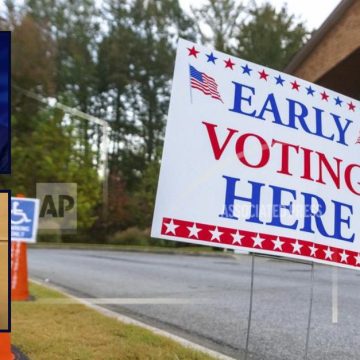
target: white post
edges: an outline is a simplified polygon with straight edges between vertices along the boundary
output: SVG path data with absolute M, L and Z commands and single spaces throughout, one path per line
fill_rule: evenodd
M 307 331 L 306 338 L 305 351 L 304 360 L 307 360 L 308 358 L 309 339 L 310 337 L 311 318 L 312 314 L 313 295 L 314 285 L 314 263 L 312 263 L 311 266 L 311 276 L 310 295 L 309 307 L 308 320 Z
M 189 65 L 189 73 L 190 77 L 189 77 L 190 93 L 190 101 L 192 105 L 193 102 L 192 93 L 191 78 L 191 70 L 190 66 L 192 65 Z

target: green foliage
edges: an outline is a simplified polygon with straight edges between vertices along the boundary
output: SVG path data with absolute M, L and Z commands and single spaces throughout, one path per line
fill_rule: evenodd
M 73 99 L 73 105 L 86 112 L 89 111 L 92 103 L 91 95 L 96 83 L 95 68 L 95 61 L 93 53 L 97 51 L 96 36 L 99 30 L 99 26 L 98 11 L 93 0 L 79 0 L 75 1 L 53 0 L 27 0 L 28 15 L 36 22 L 42 33 L 50 33 L 56 45 L 56 51 L 54 55 L 54 59 L 55 65 L 54 69 L 56 82 L 56 92 L 63 94 L 70 94 Z
M 14 131 L 12 141 L 12 153 L 13 161 L 12 176 L 4 178 L 4 186 L 12 188 L 14 193 L 22 193 L 30 197 L 35 197 L 36 183 L 54 183 L 58 182 L 67 183 L 78 183 L 77 196 L 78 228 L 89 228 L 97 218 L 94 209 L 99 200 L 100 194 L 100 183 L 96 169 L 91 166 L 91 158 L 86 158 L 82 152 L 76 149 L 76 132 L 73 126 L 64 124 L 62 112 L 47 110 L 38 113 L 35 119 L 31 119 L 34 126 L 33 131 L 22 137 L 21 131 Z M 12 118 L 13 129 L 18 130 L 16 117 Z
M 212 45 L 218 50 L 228 52 L 245 59 L 254 62 L 280 70 L 284 68 L 295 54 L 304 44 L 307 39 L 308 33 L 303 22 L 297 22 L 294 16 L 289 14 L 285 5 L 279 12 L 269 3 L 265 3 L 259 6 L 256 2 L 252 2 L 246 7 L 242 1 L 228 0 L 221 1 L 209 0 L 199 8 L 192 8 L 192 12 L 197 20 L 198 31 L 202 42 Z
M 294 15 L 289 15 L 285 6 L 278 12 L 270 3 L 266 3 L 260 7 L 254 7 L 249 10 L 250 20 L 242 23 L 239 28 L 237 38 L 239 45 L 235 52 L 239 56 L 250 61 L 254 62 L 280 70 L 284 68 L 295 54 L 304 44 L 308 34 L 303 23 L 296 23 Z
M 160 239 L 151 238 L 149 229 L 141 229 L 135 225 L 134 227 L 130 227 L 125 230 L 116 232 L 109 237 L 108 243 L 111 244 L 116 245 L 141 246 L 145 247 L 150 246 L 163 247 L 187 247 L 189 244 Z M 199 249 L 203 249 L 203 247 Z
M 143 173 L 139 186 L 139 188 L 134 195 L 134 201 L 133 203 L 135 219 L 136 224 L 142 227 L 148 227 L 151 223 L 155 201 L 155 197 L 159 175 L 160 165 L 159 161 L 154 161 L 149 163 Z
M 114 234 L 110 237 L 109 242 L 110 244 L 127 245 L 142 245 L 140 246 L 148 245 L 150 241 L 150 239 L 149 235 L 146 231 L 142 230 L 137 227 L 131 227 L 123 231 L 119 231 Z

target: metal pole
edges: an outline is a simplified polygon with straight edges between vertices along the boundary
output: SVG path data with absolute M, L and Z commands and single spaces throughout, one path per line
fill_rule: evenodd
M 308 358 L 309 339 L 310 335 L 311 318 L 312 314 L 313 295 L 314 285 L 314 263 L 312 263 L 311 266 L 311 276 L 310 295 L 309 311 L 308 318 L 308 324 L 307 329 L 306 340 L 305 351 L 304 360 L 307 360 Z
M 107 222 L 108 208 L 108 173 L 109 175 L 108 168 L 108 126 L 107 124 L 102 126 L 103 134 L 103 142 L 102 146 L 103 146 L 104 158 L 103 167 L 104 165 L 103 180 L 103 221 Z
M 254 253 L 252 253 L 251 272 L 251 276 L 250 295 L 249 314 L 248 317 L 248 324 L 246 340 L 245 351 L 245 360 L 247 360 L 248 356 L 249 340 L 250 336 L 251 322 L 252 315 L 253 299 L 254 279 L 254 271 L 255 257 Z
M 191 70 L 189 66 L 190 76 L 189 84 L 190 86 L 190 101 L 192 105 L 193 102 L 192 93 L 191 78 Z
M 63 104 L 54 98 L 49 98 L 24 89 L 12 83 L 12 87 L 26 96 L 44 104 L 49 107 L 54 108 L 60 109 L 64 112 L 76 117 L 78 117 L 93 123 L 103 126 L 107 124 L 107 121 L 101 119 L 94 116 L 90 115 L 75 108 L 67 106 L 68 105 Z
M 333 267 L 332 272 L 332 323 L 334 324 L 338 323 L 338 274 L 337 267 Z

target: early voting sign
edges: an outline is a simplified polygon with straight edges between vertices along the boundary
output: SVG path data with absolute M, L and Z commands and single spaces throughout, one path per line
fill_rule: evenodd
M 278 255 L 359 269 L 360 265 L 360 104 L 355 100 L 292 76 L 212 50 L 181 39 L 178 46 L 166 134 L 152 230 L 153 237 L 228 248 Z
M 14 241 L 30 242 L 28 243 L 36 242 L 36 237 L 38 224 L 39 212 L 39 200 L 31 198 L 11 198 L 11 240 Z

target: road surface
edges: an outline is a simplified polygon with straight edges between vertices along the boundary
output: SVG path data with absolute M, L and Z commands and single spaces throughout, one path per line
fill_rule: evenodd
M 29 254 L 30 276 L 38 280 L 45 280 L 62 287 L 76 296 L 96 299 L 102 306 L 171 332 L 204 346 L 239 359 L 243 359 L 248 321 L 251 263 L 251 256 L 241 255 L 233 258 L 136 253 L 110 251 L 30 249 Z M 311 265 L 294 263 L 273 258 L 255 257 L 254 296 L 249 348 L 252 360 L 295 360 L 304 358 L 310 294 Z M 314 296 L 308 357 L 312 360 L 360 360 L 360 273 L 350 270 L 338 269 L 336 274 L 334 268 L 316 265 L 315 270 Z M 334 287 L 334 279 L 337 275 L 339 288 Z M 338 291 L 338 307 L 334 300 Z

